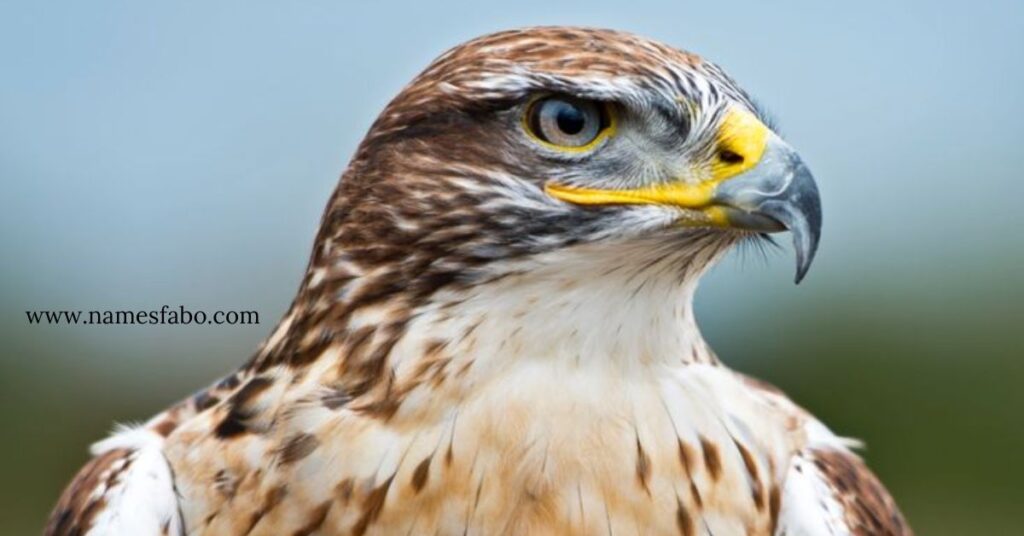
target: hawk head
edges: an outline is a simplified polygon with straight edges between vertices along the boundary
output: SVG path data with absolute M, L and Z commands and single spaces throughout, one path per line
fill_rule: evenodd
M 621 255 L 629 255 L 626 245 L 643 243 L 687 261 L 693 272 L 703 270 L 719 253 L 740 240 L 782 230 L 792 231 L 797 257 L 797 282 L 805 275 L 816 249 L 822 220 L 816 183 L 796 153 L 770 127 L 758 107 L 719 67 L 699 57 L 635 35 L 596 29 L 548 27 L 509 31 L 478 38 L 446 52 L 400 92 L 372 126 L 328 206 L 307 282 L 320 282 L 340 272 L 342 281 L 373 273 L 373 282 L 358 289 L 362 304 L 400 290 L 423 297 L 446 285 L 470 282 L 495 274 L 494 268 L 584 247 Z

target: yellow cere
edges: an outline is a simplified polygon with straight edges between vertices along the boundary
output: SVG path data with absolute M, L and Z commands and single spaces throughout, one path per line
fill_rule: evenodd
M 763 155 L 767 142 L 769 131 L 765 125 L 751 113 L 744 110 L 734 108 L 727 113 L 721 124 L 717 135 L 718 149 L 717 154 L 721 154 L 725 151 L 729 151 L 743 158 L 737 162 L 726 162 L 718 158 L 712 163 L 712 180 L 718 182 L 733 177 L 754 167 L 760 160 Z
M 728 112 L 721 124 L 716 138 L 718 143 L 715 160 L 704 173 L 709 176 L 697 183 L 685 182 L 661 183 L 635 189 L 609 190 L 574 187 L 550 183 L 544 188 L 549 195 L 567 202 L 582 205 L 641 204 L 658 204 L 697 209 L 707 208 L 711 205 L 715 189 L 718 183 L 738 175 L 756 166 L 763 156 L 769 133 L 767 127 L 752 114 L 744 110 L 734 108 Z M 725 215 L 721 210 L 705 210 L 712 224 L 725 223 Z M 717 157 L 726 150 L 740 157 L 728 162 Z

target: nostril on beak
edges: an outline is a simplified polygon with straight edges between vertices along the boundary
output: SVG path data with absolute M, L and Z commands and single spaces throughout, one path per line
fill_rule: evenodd
M 744 157 L 740 154 L 736 152 L 729 149 L 721 149 L 718 154 L 718 157 L 721 162 L 732 165 L 739 164 L 743 163 Z

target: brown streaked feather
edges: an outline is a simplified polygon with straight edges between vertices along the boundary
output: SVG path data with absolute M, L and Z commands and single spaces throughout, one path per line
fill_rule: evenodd
M 871 472 L 860 458 L 850 452 L 826 449 L 813 449 L 811 453 L 813 462 L 843 508 L 846 523 L 851 533 L 856 536 L 912 536 L 913 533 L 893 499 L 875 475 Z
M 49 519 L 44 531 L 45 536 L 68 536 L 85 534 L 90 530 L 96 517 L 107 505 L 104 493 L 97 494 L 96 490 L 107 490 L 117 484 L 121 475 L 131 464 L 133 451 L 126 449 L 113 449 L 89 461 L 78 473 L 62 494 Z

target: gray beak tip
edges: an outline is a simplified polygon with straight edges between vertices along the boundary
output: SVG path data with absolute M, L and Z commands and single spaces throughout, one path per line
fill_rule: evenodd
M 813 252 L 808 256 L 802 255 L 798 252 L 797 259 L 796 274 L 794 280 L 794 284 L 800 284 L 809 270 L 813 256 Z
M 795 284 L 799 284 L 805 277 L 815 257 L 818 247 L 821 232 L 822 220 L 820 197 L 816 185 L 812 180 L 807 180 L 802 191 L 796 192 L 796 206 L 800 208 L 796 217 L 790 222 L 789 229 L 792 233 L 796 255 L 796 267 Z M 803 169 L 809 178 L 809 173 Z
M 795 284 L 799 284 L 804 278 L 809 270 L 815 255 L 817 246 L 816 241 L 813 245 L 809 246 L 809 249 L 803 250 L 800 246 L 796 246 L 796 273 L 794 281 Z M 794 235 L 794 241 L 798 240 Z
M 796 267 L 795 284 L 799 284 L 805 277 L 815 257 L 819 243 L 821 228 L 821 216 L 820 201 L 815 190 L 812 195 L 806 196 L 804 202 L 800 204 L 801 211 L 789 210 L 786 226 L 792 235 L 796 259 Z
M 799 284 L 805 277 L 815 257 L 819 243 L 821 228 L 821 219 L 820 202 L 815 194 L 809 203 L 804 204 L 805 211 L 800 216 L 790 221 L 788 227 L 793 237 L 793 241 L 796 258 L 796 267 L 795 284 Z

